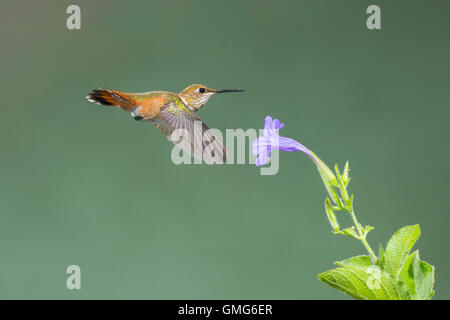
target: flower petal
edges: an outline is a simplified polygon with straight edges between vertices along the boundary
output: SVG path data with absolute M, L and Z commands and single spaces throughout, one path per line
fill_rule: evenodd
M 262 136 L 260 136 L 253 142 L 252 147 L 252 153 L 257 156 L 256 162 L 254 163 L 258 166 L 261 166 L 265 164 L 266 164 L 270 157 L 272 147 L 266 137 Z
M 272 126 L 272 118 L 270 116 L 266 116 L 264 124 L 264 128 L 263 132 L 265 137 L 271 136 Z
M 257 167 L 258 166 L 262 166 L 266 164 L 270 158 L 271 150 L 270 148 L 265 148 L 265 150 L 260 150 L 261 152 L 259 153 L 255 163 Z
M 267 144 L 267 140 L 264 136 L 260 136 L 253 142 L 252 147 L 252 153 L 255 155 L 259 154 L 263 149 L 267 149 L 268 143 Z
M 278 130 L 284 127 L 284 124 L 280 123 L 281 122 L 277 119 L 276 119 L 274 120 L 273 120 L 272 124 L 272 128 L 276 130 Z
M 254 155 L 257 155 L 256 164 L 257 166 L 261 166 L 267 163 L 270 157 L 272 148 L 278 149 L 282 151 L 286 151 L 290 152 L 297 151 L 301 151 L 307 155 L 317 163 L 314 156 L 310 150 L 295 140 L 290 138 L 279 136 L 278 131 L 285 126 L 277 119 L 273 119 L 269 116 L 266 116 L 265 121 L 263 133 L 265 135 L 259 137 L 253 142 L 252 147 L 252 151 Z
M 292 152 L 293 151 L 301 151 L 308 154 L 309 156 L 309 150 L 301 144 L 295 140 L 290 138 L 279 136 L 278 140 L 278 148 L 279 150 Z
M 267 128 L 271 128 L 272 126 L 272 117 L 268 116 L 265 117 L 265 122 L 264 126 L 265 130 Z

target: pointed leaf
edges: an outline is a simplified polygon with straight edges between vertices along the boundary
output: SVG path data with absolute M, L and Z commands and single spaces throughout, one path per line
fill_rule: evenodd
M 347 186 L 349 182 L 349 172 L 350 170 L 349 165 L 349 161 L 346 161 L 343 173 L 343 178 L 345 186 Z
M 420 228 L 418 224 L 414 225 L 406 226 L 396 231 L 387 244 L 386 249 L 384 255 L 384 270 L 392 275 L 393 279 L 397 279 L 398 273 L 399 273 L 404 262 L 414 244 L 420 236 Z
M 418 250 L 416 250 L 406 258 L 398 277 L 399 281 L 403 283 L 407 288 L 409 292 L 411 299 L 416 300 L 426 300 L 431 299 L 434 293 L 433 289 L 434 283 L 434 267 L 425 262 L 420 260 Z
M 336 265 L 342 267 L 352 267 L 359 268 L 365 271 L 370 267 L 374 265 L 372 263 L 369 255 L 360 255 L 351 258 L 340 261 L 337 261 L 333 263 Z
M 332 226 L 333 232 L 338 233 L 339 233 L 339 224 L 336 217 L 331 205 L 329 198 L 327 197 L 325 201 L 325 206 L 326 212 L 330 225 Z
M 377 266 L 371 265 L 364 270 L 359 267 L 341 267 L 327 271 L 318 275 L 318 279 L 354 298 L 366 300 L 396 300 L 400 298 L 394 283 L 389 276 L 383 273 Z M 365 258 L 359 258 L 351 262 L 364 262 Z
M 414 279 L 416 296 L 418 300 L 429 300 L 434 294 L 433 288 L 434 284 L 434 267 L 425 262 L 420 260 L 418 253 L 415 256 L 412 264 L 413 266 Z
M 346 236 L 357 239 L 359 239 L 359 238 L 355 230 L 356 229 L 350 228 L 346 228 L 342 230 Z
M 335 168 L 336 174 L 338 183 L 339 183 L 340 194 L 341 194 L 345 205 L 346 205 L 347 208 L 349 205 L 349 199 L 350 199 L 347 191 L 345 185 L 343 178 L 339 171 L 338 165 L 336 163 Z
M 334 204 L 341 208 L 343 207 L 343 205 L 339 197 L 333 187 L 333 186 L 329 180 L 327 179 L 322 171 L 318 170 L 324 185 L 327 190 L 330 197 L 333 200 Z
M 367 235 L 370 231 L 374 229 L 374 227 L 369 225 L 366 225 L 363 230 L 363 233 Z
M 405 283 L 401 281 L 397 281 L 396 284 L 396 288 L 398 292 L 399 296 L 401 300 L 411 300 L 413 299 L 411 295 L 411 293 Z
M 377 262 L 377 265 L 382 269 L 384 269 L 383 264 L 384 266 L 384 253 L 383 248 L 381 243 L 379 246 L 379 254 Z
M 399 273 L 398 278 L 398 279 L 406 288 L 408 290 L 410 299 L 415 300 L 416 300 L 417 296 L 415 291 L 414 274 L 413 266 L 412 264 L 414 259 L 418 253 L 418 251 L 415 251 L 409 255 L 408 256 L 405 260 Z
M 315 160 L 319 173 L 324 176 L 325 179 L 330 182 L 330 184 L 336 187 L 338 187 L 338 183 L 336 178 L 334 174 L 322 160 L 310 150 L 310 152 L 312 156 Z

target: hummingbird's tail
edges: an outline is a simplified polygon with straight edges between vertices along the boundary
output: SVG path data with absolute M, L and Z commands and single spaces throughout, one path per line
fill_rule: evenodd
M 134 99 L 133 99 L 126 94 L 114 90 L 98 89 L 99 90 L 94 90 L 85 97 L 90 101 L 97 104 L 102 105 L 121 107 L 127 111 L 136 107 Z

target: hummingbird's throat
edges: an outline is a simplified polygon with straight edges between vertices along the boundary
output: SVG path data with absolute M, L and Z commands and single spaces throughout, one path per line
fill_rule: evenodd
M 214 93 L 210 92 L 199 97 L 185 96 L 180 95 L 180 97 L 184 104 L 195 111 L 196 111 L 200 109 L 207 103 L 210 98 Z

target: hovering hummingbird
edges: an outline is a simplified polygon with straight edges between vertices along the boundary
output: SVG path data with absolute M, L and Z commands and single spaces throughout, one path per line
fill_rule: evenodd
M 128 93 L 112 90 L 108 90 L 102 89 L 94 90 L 86 97 L 89 101 L 101 105 L 116 106 L 130 113 L 133 118 L 138 121 L 148 121 L 154 124 L 167 139 L 173 143 L 180 146 L 184 151 L 201 159 L 204 151 L 207 146 L 210 151 L 214 163 L 222 163 L 226 162 L 227 155 L 222 143 L 199 117 L 195 113 L 203 107 L 212 96 L 220 93 L 233 92 L 242 92 L 246 90 L 238 89 L 228 89 L 220 90 L 212 89 L 200 84 L 192 84 L 179 93 L 175 93 L 163 91 L 153 91 L 142 93 Z M 173 138 L 172 133 L 177 129 L 184 129 L 191 136 L 183 142 L 183 137 Z M 194 133 L 196 124 L 198 125 L 202 135 L 198 138 Z

